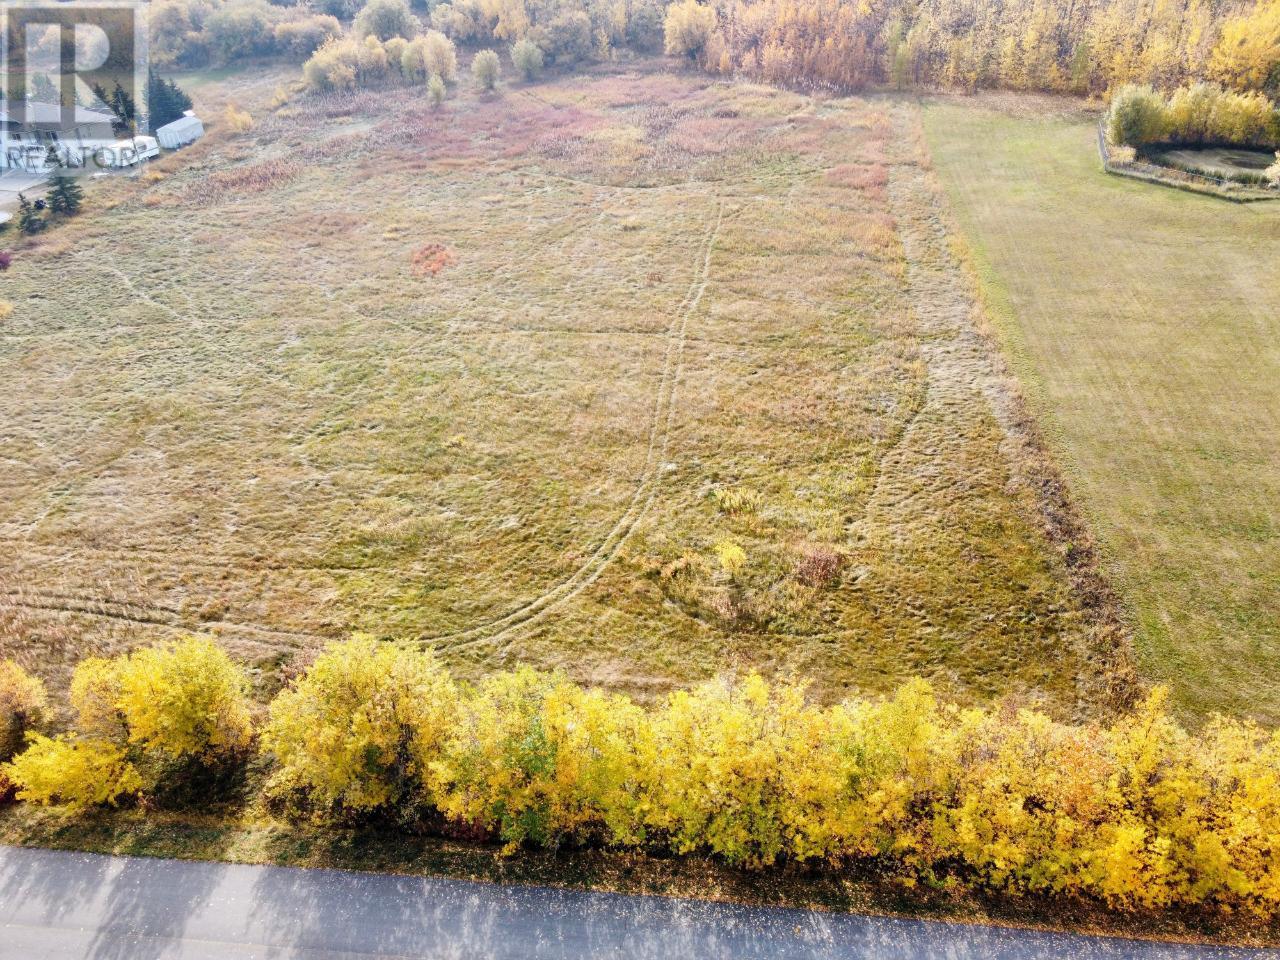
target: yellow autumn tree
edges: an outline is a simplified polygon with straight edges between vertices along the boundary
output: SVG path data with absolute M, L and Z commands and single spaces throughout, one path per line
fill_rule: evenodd
M 269 721 L 262 735 L 263 748 L 273 756 L 277 767 L 269 788 L 277 795 L 299 795 L 312 811 L 321 815 L 350 815 L 420 798 L 425 767 L 439 757 L 441 740 L 454 722 L 458 690 L 433 655 L 398 644 L 378 642 L 369 637 L 360 636 L 328 647 L 301 677 L 272 701 Z
M 243 669 L 233 662 L 219 645 L 209 639 L 189 638 L 178 642 L 139 649 L 116 663 L 118 691 L 116 705 L 125 722 L 128 742 L 139 746 L 143 751 L 175 757 L 214 758 L 247 748 L 254 734 L 248 700 L 248 679 Z
M 584 689 L 561 676 L 524 669 L 487 677 L 463 706 L 457 722 L 444 741 L 440 758 L 430 765 L 430 790 L 440 809 L 450 819 L 496 831 L 511 849 L 524 842 L 553 847 L 567 838 L 623 843 L 638 841 L 637 757 L 649 737 L 642 711 L 624 697 Z
M 72 678 L 70 697 L 76 716 L 75 730 L 59 738 L 38 737 L 4 769 L 19 789 L 19 797 L 38 803 L 62 803 L 74 808 L 117 801 L 119 797 L 154 787 L 161 770 L 173 775 L 172 761 L 217 765 L 243 752 L 252 740 L 253 730 L 247 696 L 247 677 L 216 643 L 206 639 L 190 638 L 141 650 L 113 659 L 90 658 L 79 664 Z
M 1255 8 L 1246 15 L 1231 18 L 1222 25 L 1220 38 L 1213 50 L 1209 64 L 1209 74 L 1227 85 L 1243 91 L 1260 89 L 1270 81 L 1280 79 L 1274 75 L 1280 68 L 1280 0 L 1260 0 Z
M 664 24 L 664 49 L 668 55 L 692 58 L 698 57 L 706 46 L 716 24 L 715 10 L 711 6 L 692 0 L 682 0 L 667 7 Z
M 79 812 L 93 806 L 114 805 L 122 797 L 135 794 L 145 786 L 141 774 L 127 758 L 123 748 L 108 741 L 70 737 L 51 738 L 38 734 L 32 736 L 28 748 L 0 771 L 18 787 L 17 799 L 31 803 L 63 806 L 70 812 Z
M 9 760 L 22 746 L 25 733 L 41 723 L 47 709 L 47 696 L 44 685 L 37 677 L 33 677 L 13 660 L 2 660 L 0 664 L 0 761 Z
M 1085 730 L 1055 723 L 1045 715 L 1027 710 L 1010 713 L 969 710 L 956 716 L 954 801 L 939 801 L 933 843 L 938 850 L 952 850 L 991 886 L 1020 893 L 1082 893 L 1099 830 L 1108 822 L 1111 810 L 1105 786 L 1116 769 L 1102 742 Z
M 847 759 L 830 749 L 832 716 L 806 703 L 802 686 L 784 685 L 775 688 L 754 673 L 738 684 L 723 680 L 672 694 L 653 718 L 653 736 L 643 757 L 643 805 L 646 825 L 681 854 L 705 849 L 732 863 L 761 868 L 789 855 L 799 859 L 836 853 L 841 843 L 831 820 L 832 801 L 847 773 Z
M 956 764 L 957 710 L 940 704 L 930 683 L 917 678 L 903 684 L 888 698 L 877 700 L 853 700 L 840 705 L 850 718 L 849 734 L 838 749 L 858 759 L 857 770 L 846 785 L 846 795 L 840 809 L 846 854 L 855 857 L 883 857 L 909 877 L 929 872 L 940 856 L 932 827 L 937 810 L 930 806 L 939 798 L 951 797 L 959 773 Z

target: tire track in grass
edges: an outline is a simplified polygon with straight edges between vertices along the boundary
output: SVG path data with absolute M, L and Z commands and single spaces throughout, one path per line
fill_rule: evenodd
M 267 627 L 256 623 L 221 620 L 189 621 L 168 609 L 125 600 L 115 600 L 23 592 L 17 592 L 0 596 L 0 610 L 18 608 L 61 617 L 87 616 L 95 619 L 116 621 L 143 627 L 161 627 L 180 633 L 200 634 L 221 631 L 277 639 L 294 647 L 305 641 L 325 641 L 333 638 L 304 631 Z
M 576 597 L 595 582 L 615 559 L 656 498 L 661 469 L 666 458 L 676 410 L 676 398 L 689 322 L 703 300 L 709 282 L 714 249 L 719 238 L 725 215 L 723 199 L 705 232 L 701 248 L 701 264 L 688 292 L 677 309 L 668 328 L 663 370 L 654 399 L 645 463 L 627 509 L 592 553 L 570 576 L 542 594 L 500 617 L 462 631 L 424 638 L 422 643 L 450 652 L 467 650 L 486 643 L 494 644 L 512 638 L 519 630 L 529 627 Z
M 534 624 L 593 585 L 618 555 L 656 498 L 661 469 L 666 457 L 676 413 L 676 398 L 690 319 L 702 303 L 709 282 L 713 255 L 725 217 L 725 202 L 721 200 L 703 235 L 700 268 L 669 323 L 663 369 L 654 400 L 645 462 L 627 509 L 588 558 L 570 576 L 543 593 L 495 619 L 461 631 L 424 638 L 421 643 L 450 651 L 466 650 L 484 643 L 497 643 Z M 253 623 L 214 621 L 188 624 L 170 610 L 130 601 L 63 597 L 17 596 L 0 597 L 0 605 L 19 607 L 59 615 L 79 615 L 176 630 L 220 629 L 301 640 L 323 640 L 328 638 L 306 632 L 272 628 Z M 123 272 L 111 267 L 111 272 L 138 298 L 176 319 L 185 319 L 176 310 L 150 296 Z

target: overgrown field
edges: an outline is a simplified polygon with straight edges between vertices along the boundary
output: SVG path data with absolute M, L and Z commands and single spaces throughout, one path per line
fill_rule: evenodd
M 256 118 L 248 134 L 219 129 L 137 181 L 93 185 L 94 210 L 21 252 L 2 283 L 16 310 L 0 327 L 0 538 L 0 655 L 13 656 L 61 686 L 77 658 L 192 631 L 213 635 L 255 667 L 264 695 L 324 641 L 356 631 L 421 640 L 467 676 L 517 660 L 647 696 L 736 666 L 815 677 L 821 697 L 887 688 L 918 674 L 965 701 L 1010 694 L 1062 714 L 1087 714 L 1106 699 L 1124 653 L 1031 435 L 974 320 L 974 295 L 938 213 L 941 198 L 925 165 L 917 107 L 903 100 L 811 99 L 792 93 L 640 68 L 593 73 L 480 98 L 464 90 L 434 112 L 422 95 L 401 89 L 281 103 L 275 76 L 217 77 L 193 89 L 208 116 L 234 98 Z
M 1280 294 L 1280 202 L 1239 205 L 1103 175 L 1099 170 L 1092 119 L 1062 102 L 992 98 L 975 102 L 943 101 L 929 106 L 924 115 L 932 153 L 964 225 L 995 308 L 993 312 L 1076 494 L 1102 542 L 1109 567 L 1133 606 L 1137 629 L 1141 673 L 1172 685 L 1179 706 L 1192 715 L 1216 710 L 1280 721 Z

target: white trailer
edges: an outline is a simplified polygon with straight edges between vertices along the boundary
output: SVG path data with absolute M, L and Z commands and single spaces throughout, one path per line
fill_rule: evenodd
M 146 160 L 158 157 L 160 153 L 159 144 L 154 137 L 138 136 L 132 138 L 118 141 L 95 152 L 95 158 L 98 165 L 104 168 L 127 168 Z

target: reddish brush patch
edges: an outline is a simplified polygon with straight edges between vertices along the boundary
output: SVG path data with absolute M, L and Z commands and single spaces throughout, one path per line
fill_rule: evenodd
M 795 576 L 807 586 L 816 587 L 826 586 L 836 579 L 842 565 L 842 557 L 829 547 L 818 545 L 808 545 L 802 551 L 795 568 Z
M 541 152 L 540 143 L 549 139 L 583 133 L 598 126 L 601 119 L 572 106 L 563 107 L 527 99 L 483 101 L 464 111 L 440 111 L 417 105 L 402 110 L 392 126 L 399 137 L 409 130 L 409 136 L 399 146 L 409 149 L 420 161 L 521 159 L 533 152 Z M 392 129 L 384 122 L 378 130 Z
M 843 121 L 806 116 L 794 116 L 788 118 L 781 124 L 774 127 L 769 137 L 765 138 L 762 145 L 770 152 L 821 157 L 828 156 L 834 145 L 839 143 L 842 153 L 848 149 L 849 138 L 847 125 Z
M 758 123 L 737 118 L 704 116 L 688 116 L 680 119 L 669 131 L 668 138 L 672 145 L 692 157 L 720 154 L 739 149 L 758 135 Z
M 827 174 L 828 181 L 834 185 L 842 186 L 860 190 L 885 187 L 888 182 L 888 172 L 885 166 L 881 164 L 859 165 L 843 165 L 832 168 Z
M 456 264 L 457 259 L 454 253 L 442 244 L 436 243 L 429 243 L 412 253 L 410 259 L 412 272 L 418 277 L 434 277 L 447 267 Z
M 9 251 L 0 251 L 0 271 L 7 270 L 11 265 L 13 257 L 12 253 Z
M 831 185 L 857 190 L 877 200 L 883 199 L 888 182 L 888 170 L 884 164 L 872 163 L 874 164 L 851 164 L 836 166 L 827 172 L 827 180 Z
M 186 199 L 197 204 L 210 205 L 238 195 L 264 192 L 288 182 L 301 171 L 302 165 L 297 162 L 277 159 L 240 167 L 227 171 L 215 173 L 188 189 Z
M 697 100 L 703 91 L 702 86 L 690 82 L 688 77 L 669 74 L 638 73 L 613 77 L 599 78 L 593 85 L 597 96 L 602 104 L 611 109 L 649 105 L 654 103 L 673 104 Z

